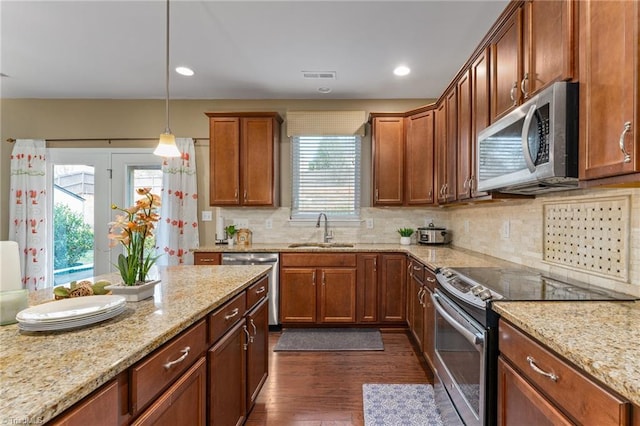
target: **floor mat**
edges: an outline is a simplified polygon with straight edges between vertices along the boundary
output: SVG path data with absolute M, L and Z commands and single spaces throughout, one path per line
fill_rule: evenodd
M 365 426 L 444 426 L 434 400 L 433 386 L 424 384 L 363 384 L 363 399 Z
M 384 350 L 381 334 L 378 329 L 370 329 L 338 328 L 326 329 L 322 328 L 304 329 L 285 329 L 274 348 L 274 351 L 371 351 Z

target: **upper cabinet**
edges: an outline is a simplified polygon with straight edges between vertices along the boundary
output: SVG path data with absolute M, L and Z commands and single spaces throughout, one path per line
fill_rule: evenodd
M 495 121 L 542 89 L 556 81 L 574 78 L 574 49 L 575 45 L 574 28 L 574 1 L 568 0 L 555 1 L 535 0 L 527 0 L 507 17 L 492 37 L 490 43 L 491 53 L 491 122 Z
M 404 199 L 404 118 L 401 114 L 396 116 L 373 116 L 372 122 L 373 162 L 373 206 L 403 205 Z
M 469 68 L 460 78 L 456 84 L 458 97 L 457 104 L 457 136 L 458 141 L 457 152 L 457 199 L 462 200 L 467 199 L 472 197 L 472 150 L 472 145 L 474 138 L 472 138 L 472 84 L 471 71 Z
M 436 129 L 435 136 L 436 162 L 435 166 L 436 170 L 436 183 L 438 190 L 437 200 L 438 204 L 442 204 L 457 200 L 457 189 L 456 185 L 457 177 L 457 147 L 458 143 L 457 138 L 458 133 L 457 110 L 457 87 L 453 86 L 444 96 L 442 101 L 436 110 Z
M 472 197 L 477 197 L 487 195 L 487 192 L 477 192 L 477 166 L 476 159 L 478 147 L 477 142 L 477 137 L 478 133 L 486 128 L 490 123 L 490 99 L 489 72 L 490 52 L 490 48 L 485 48 L 473 61 L 470 66 L 471 78 L 471 119 L 472 127 L 471 148 L 471 175 L 469 179 L 469 184 L 471 187 Z
M 433 172 L 434 156 L 434 109 L 430 109 L 409 115 L 406 119 L 406 157 L 405 161 L 406 167 L 405 201 L 406 205 L 425 205 L 434 203 L 434 176 Z
M 587 180 L 585 186 L 600 184 L 638 183 L 640 168 L 640 139 L 637 128 L 640 118 L 639 98 L 640 86 L 638 59 L 640 3 L 636 1 L 605 2 L 586 0 L 579 3 L 580 44 L 580 83 L 579 87 L 580 105 L 580 180 Z
M 433 127 L 434 123 L 434 112 L 430 106 L 403 114 L 372 113 L 373 167 L 373 206 L 427 205 L 434 203 L 433 163 L 434 143 Z
M 233 206 L 278 206 L 279 149 L 281 116 L 274 112 L 222 113 L 206 113 L 210 121 L 210 205 Z

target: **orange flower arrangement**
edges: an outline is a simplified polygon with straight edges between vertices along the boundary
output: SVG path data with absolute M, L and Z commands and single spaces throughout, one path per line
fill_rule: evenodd
M 149 237 L 153 237 L 153 232 L 155 228 L 155 224 L 160 219 L 156 211 L 161 206 L 161 200 L 159 196 L 150 192 L 152 188 L 137 188 L 137 193 L 143 196 L 136 201 L 135 205 L 125 209 L 119 207 L 115 204 L 111 206 L 112 209 L 121 211 L 125 214 L 117 216 L 115 221 L 110 223 L 109 239 L 112 240 L 111 247 L 116 246 L 119 242 L 124 247 L 125 253 L 119 255 L 116 265 L 126 286 L 131 286 L 145 282 L 149 270 L 155 263 L 159 256 L 154 256 L 153 250 L 145 248 L 145 243 Z

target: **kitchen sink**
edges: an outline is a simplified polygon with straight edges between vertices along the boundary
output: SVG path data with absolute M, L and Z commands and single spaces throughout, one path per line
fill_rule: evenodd
M 289 244 L 288 248 L 345 248 L 354 247 L 354 244 L 346 243 L 292 243 L 294 244 Z

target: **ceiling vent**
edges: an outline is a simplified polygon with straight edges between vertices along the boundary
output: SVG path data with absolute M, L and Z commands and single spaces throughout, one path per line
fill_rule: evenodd
M 302 71 L 303 77 L 305 79 L 311 79 L 318 80 L 316 79 L 325 80 L 335 80 L 336 78 L 336 72 L 334 71 Z

